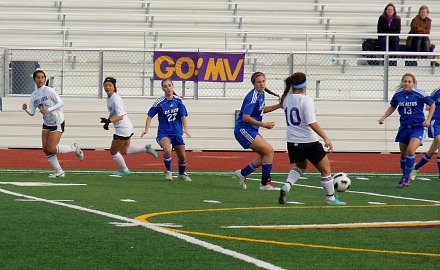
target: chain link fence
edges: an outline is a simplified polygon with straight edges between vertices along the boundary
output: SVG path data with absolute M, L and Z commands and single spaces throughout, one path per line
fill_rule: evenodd
M 242 83 L 174 81 L 176 91 L 179 95 L 194 99 L 215 98 L 240 98 L 252 88 L 250 78 L 253 72 L 260 71 L 266 73 L 268 88 L 279 94 L 284 91 L 284 79 L 295 71 L 305 72 L 308 77 L 308 94 L 318 99 L 329 100 L 388 100 L 399 84 L 402 76 L 406 73 L 413 73 L 418 81 L 418 88 L 430 92 L 439 87 L 437 71 L 439 54 L 433 53 L 415 53 L 377 52 L 265 52 L 245 52 L 244 79 Z M 153 51 L 113 50 L 50 49 L 11 49 L 5 48 L 0 50 L 2 59 L 0 88 L 1 96 L 30 95 L 35 87 L 32 78 L 32 72 L 38 68 L 45 71 L 52 85 L 60 95 L 102 98 L 103 94 L 102 83 L 104 77 L 112 76 L 118 79 L 118 93 L 123 96 L 157 97 L 163 94 L 159 81 L 153 79 Z

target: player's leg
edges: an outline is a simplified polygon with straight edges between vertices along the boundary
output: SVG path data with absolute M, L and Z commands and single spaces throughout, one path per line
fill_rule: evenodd
M 169 137 L 165 136 L 163 137 L 158 137 L 159 143 L 159 144 L 163 150 L 163 160 L 165 167 L 166 171 L 165 172 L 165 179 L 169 181 L 173 181 L 172 174 L 172 166 L 171 168 L 172 162 L 172 147 L 171 140 Z
M 272 164 L 274 153 L 274 149 L 262 136 L 258 134 L 253 141 L 248 147 L 258 153 L 261 158 L 262 174 L 260 189 L 265 190 L 274 190 L 275 186 L 271 182 L 271 176 Z
M 178 159 L 179 178 L 185 181 L 186 182 L 190 182 L 191 178 L 186 174 L 186 166 L 187 166 L 185 149 L 185 145 L 182 138 L 176 137 L 176 141 L 174 145 L 174 148 L 176 152 Z
M 60 140 L 62 135 L 62 131 L 61 127 L 51 127 L 48 129 L 42 129 L 42 141 L 43 149 L 45 153 L 49 163 L 55 171 L 55 172 L 49 175 L 50 178 L 61 178 L 65 176 L 65 174 L 58 161 L 56 153 L 57 153 L 57 146 Z
M 123 157 L 120 152 L 120 151 L 124 151 L 126 154 L 126 148 L 127 150 L 130 144 L 130 138 L 126 139 L 123 137 L 119 136 L 115 134 L 112 141 L 110 148 L 110 154 L 112 155 L 113 159 L 120 169 L 117 174 L 121 176 L 126 176 L 130 175 L 130 172 L 127 166 Z

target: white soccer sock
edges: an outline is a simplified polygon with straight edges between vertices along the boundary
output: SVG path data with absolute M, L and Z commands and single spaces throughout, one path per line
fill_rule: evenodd
M 333 179 L 330 174 L 329 176 L 324 176 L 326 177 L 321 176 L 321 185 L 323 188 L 326 194 L 327 198 L 327 200 L 331 201 L 335 200 L 334 191 L 334 186 Z
M 60 171 L 62 172 L 63 171 L 58 161 L 56 154 L 52 154 L 54 155 L 47 156 L 48 161 L 49 163 L 56 172 L 60 172 Z
M 299 168 L 295 167 L 291 169 L 287 178 L 286 182 L 284 186 L 287 192 L 289 192 L 291 188 L 299 178 L 302 174 L 302 172 Z
M 143 152 L 146 152 L 146 148 L 142 146 L 129 146 L 128 150 L 127 151 L 127 155 L 135 154 Z
M 128 171 L 128 169 L 126 165 L 125 161 L 122 155 L 118 152 L 117 154 L 113 155 L 113 159 L 117 164 L 120 168 L 120 169 L 124 171 Z
M 67 153 L 74 152 L 75 150 L 75 148 L 72 144 L 72 146 L 64 145 L 58 145 L 57 148 L 57 153 Z

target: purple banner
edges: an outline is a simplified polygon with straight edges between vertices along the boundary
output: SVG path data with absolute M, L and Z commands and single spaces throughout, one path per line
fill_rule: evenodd
M 154 79 L 157 80 L 170 79 L 174 81 L 197 81 L 220 82 L 243 82 L 244 72 L 244 54 L 211 53 L 203 52 L 154 52 Z

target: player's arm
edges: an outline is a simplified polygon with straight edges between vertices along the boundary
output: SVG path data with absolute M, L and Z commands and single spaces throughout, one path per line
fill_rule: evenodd
M 144 130 L 143 132 L 142 130 L 141 137 L 141 138 L 148 133 L 152 120 L 152 117 L 151 116 L 147 116 L 145 125 Z
M 428 115 L 426 119 L 423 124 L 426 127 L 428 127 L 430 123 L 435 110 L 436 105 L 435 104 L 434 102 L 430 107 L 428 113 Z
M 386 111 L 384 115 L 378 120 L 379 124 L 383 124 L 385 119 L 393 113 L 396 109 L 395 107 L 391 106 L 389 106 L 389 107 Z
M 253 118 L 248 114 L 243 114 L 243 118 L 242 116 L 243 121 L 251 125 L 263 127 L 268 129 L 272 129 L 275 125 L 275 122 L 263 122 L 258 121 Z
M 188 130 L 187 119 L 187 117 L 186 116 L 182 116 L 181 119 L 183 127 L 183 131 L 185 135 L 186 134 L 190 139 L 191 137 L 191 135 Z
M 320 126 L 318 122 L 312 122 L 314 123 L 310 123 L 309 125 L 314 132 L 318 134 L 324 141 L 325 145 L 325 147 L 329 148 L 330 151 L 334 150 L 333 149 L 332 143 L 325 132 L 324 131 Z
M 282 108 L 282 104 L 280 103 L 278 103 L 278 104 L 266 106 L 264 107 L 263 112 L 266 113 L 274 111 L 280 108 Z

